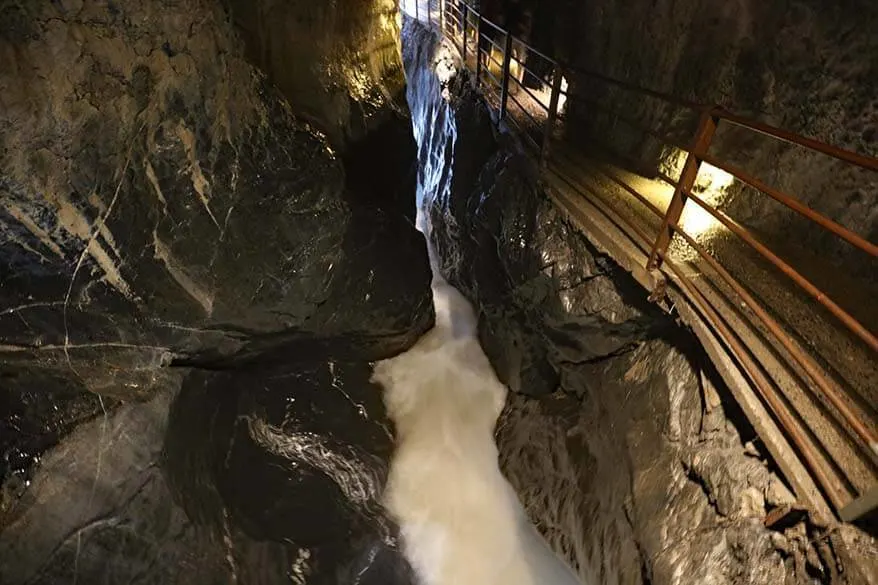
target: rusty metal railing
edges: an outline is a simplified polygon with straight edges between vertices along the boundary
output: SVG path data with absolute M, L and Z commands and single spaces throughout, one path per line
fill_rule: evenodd
M 668 267 L 704 318 L 716 331 L 804 461 L 835 510 L 846 520 L 844 511 L 852 499 L 817 454 L 780 399 L 775 388 L 740 339 L 708 299 L 669 256 L 669 248 L 675 236 L 681 238 L 699 255 L 753 314 L 771 338 L 786 351 L 786 359 L 800 371 L 832 415 L 853 435 L 854 442 L 878 470 L 878 432 L 875 420 L 851 405 L 843 390 L 831 381 L 817 362 L 725 266 L 681 226 L 681 216 L 688 200 L 696 204 L 829 312 L 843 326 L 866 346 L 873 357 L 878 357 L 878 337 L 748 229 L 693 192 L 700 169 L 706 163 L 725 172 L 874 259 L 878 257 L 878 246 L 802 202 L 709 152 L 720 124 L 730 125 L 821 154 L 873 172 L 878 172 L 878 159 L 830 145 L 728 112 L 720 107 L 694 102 L 594 72 L 564 65 L 517 38 L 461 0 L 434 0 L 415 3 L 415 14 L 408 8 L 407 13 L 430 23 L 457 46 L 465 66 L 474 70 L 474 82 L 497 107 L 498 119 L 518 128 L 527 145 L 535 151 L 544 169 L 553 158 L 561 99 L 575 103 L 577 96 L 563 87 L 567 76 L 585 78 L 635 95 L 653 98 L 698 114 L 698 124 L 691 141 L 687 144 L 619 113 L 591 98 L 583 99 L 594 109 L 610 112 L 616 119 L 688 154 L 678 180 L 656 170 L 658 178 L 674 188 L 667 210 L 662 211 L 626 181 L 605 169 L 599 170 L 662 221 L 654 238 L 616 212 L 613 221 L 641 245 L 648 241 L 646 269 L 659 272 Z M 522 81 L 529 75 L 546 82 L 549 92 L 537 91 Z M 612 204 L 589 187 L 599 206 L 612 208 Z M 535 62 L 551 73 L 542 76 L 536 69 Z

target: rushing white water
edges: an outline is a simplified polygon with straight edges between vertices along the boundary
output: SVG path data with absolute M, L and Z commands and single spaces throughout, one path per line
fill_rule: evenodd
M 373 378 L 383 386 L 388 413 L 396 425 L 397 443 L 385 495 L 385 505 L 400 525 L 404 551 L 423 585 L 572 585 L 580 583 L 573 573 L 553 552 L 530 523 L 515 493 L 500 471 L 493 431 L 506 399 L 506 389 L 498 380 L 477 339 L 477 319 L 468 301 L 439 275 L 434 261 L 433 294 L 437 325 L 409 351 L 376 365 Z

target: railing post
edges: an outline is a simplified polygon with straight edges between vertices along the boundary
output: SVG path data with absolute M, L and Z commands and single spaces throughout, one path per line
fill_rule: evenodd
M 553 135 L 557 114 L 563 75 L 560 65 L 556 64 L 553 71 L 553 76 L 550 100 L 544 132 L 544 136 L 541 154 L 541 166 L 545 167 L 547 163 L 550 152 L 550 145 Z
M 418 5 L 420 0 L 414 0 L 414 5 L 415 9 L 414 11 L 415 15 L 415 19 L 419 21 L 419 9 Z
M 678 225 L 687 199 L 687 194 L 693 188 L 702 162 L 700 157 L 708 151 L 712 139 L 715 133 L 719 118 L 715 116 L 712 110 L 704 110 L 701 116 L 693 143 L 686 160 L 677 185 L 650 254 L 647 264 L 647 269 L 651 270 L 660 267 L 663 256 L 667 251 L 673 235 L 671 224 Z
M 505 119 L 506 114 L 509 88 L 509 82 L 510 68 L 512 49 L 512 36 L 508 29 L 505 33 L 505 43 L 503 65 L 501 77 L 501 98 L 499 118 L 501 120 Z
M 475 57 L 476 61 L 475 70 L 475 76 L 474 85 L 477 90 L 480 84 L 481 66 L 480 32 L 482 17 L 480 13 L 477 16 L 475 28 Z
M 440 33 L 444 35 L 445 31 L 444 22 L 445 22 L 444 13 L 445 12 L 444 8 L 445 0 L 439 0 L 438 5 L 439 3 L 439 20 L 438 24 Z

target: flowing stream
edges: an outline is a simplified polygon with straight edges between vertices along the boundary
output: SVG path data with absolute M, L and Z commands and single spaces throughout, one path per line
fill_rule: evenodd
M 397 430 L 397 442 L 385 495 L 385 505 L 400 524 L 404 552 L 424 585 L 573 585 L 580 582 L 531 524 L 514 490 L 500 472 L 494 428 L 505 403 L 507 388 L 498 380 L 477 338 L 477 318 L 470 303 L 440 275 L 431 249 L 433 299 L 437 325 L 405 353 L 376 365 L 373 378 L 384 387 L 384 402 Z M 422 214 L 418 227 L 425 233 L 430 230 Z

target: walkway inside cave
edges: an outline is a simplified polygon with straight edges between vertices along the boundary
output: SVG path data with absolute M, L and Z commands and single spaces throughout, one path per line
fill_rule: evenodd
M 725 269 L 738 287 L 752 295 L 770 316 L 815 363 L 813 369 L 860 418 L 873 419 L 877 412 L 878 367 L 868 346 L 787 275 L 691 200 L 685 205 L 681 225 L 710 256 L 708 261 L 679 236 L 672 239 L 668 255 L 687 273 L 699 291 L 720 305 L 723 318 L 751 344 L 750 351 L 761 356 L 785 403 L 791 407 L 798 424 L 807 429 L 828 465 L 839 465 L 844 469 L 842 482 L 853 489 L 843 499 L 870 492 L 874 486 L 875 459 L 867 441 L 857 441 L 851 425 L 825 404 L 828 400 L 812 388 L 814 375 L 795 363 L 784 364 L 788 349 L 774 337 L 766 324 L 744 302 L 714 267 L 713 261 Z M 664 215 L 675 191 L 671 185 L 653 178 L 634 155 L 615 155 L 604 139 L 588 135 L 586 120 L 604 112 L 582 104 L 575 85 L 566 97 L 580 107 L 563 111 L 560 124 L 555 130 L 543 176 L 567 213 L 598 213 L 587 201 L 596 197 L 627 223 L 634 224 L 651 241 L 661 231 L 661 220 L 616 182 L 626 183 Z M 871 331 L 878 325 L 878 310 L 873 300 L 878 290 L 868 259 L 862 264 L 824 248 L 796 215 L 786 224 L 762 220 L 779 210 L 749 202 L 747 192 L 734 191 L 735 177 L 706 164 L 699 175 L 700 196 L 744 226 L 755 237 Z M 506 127 L 518 137 L 524 150 L 542 148 L 545 113 L 536 104 L 547 107 L 549 86 L 543 85 L 542 98 L 510 82 Z M 432 3 L 413 0 L 402 4 L 406 14 L 434 27 L 443 20 L 425 7 Z M 468 46 L 464 64 L 459 53 L 443 59 L 476 72 L 476 45 Z M 482 77 L 477 83 L 486 102 L 500 112 L 500 95 Z M 671 154 L 661 160 L 670 176 L 678 176 L 685 158 Z M 747 150 L 752 159 L 768 158 L 772 153 L 765 144 L 753 142 Z M 728 146 L 735 141 L 734 133 L 719 134 L 714 146 Z M 460 39 L 441 44 L 446 51 Z M 624 141 L 627 127 L 617 129 Z
M 862 404 L 878 404 L 878 366 L 871 357 L 870 350 L 850 331 L 784 274 L 701 208 L 691 202 L 684 208 L 682 222 L 687 231 L 725 267 L 739 283 L 743 283 L 788 330 L 797 334 L 800 342 L 816 352 L 834 377 L 839 378 L 859 393 Z M 659 232 L 662 222 L 607 175 L 613 175 L 634 188 L 660 210 L 666 210 L 673 194 L 673 187 L 660 180 L 645 177 L 579 147 L 567 144 L 557 144 L 549 166 L 553 178 L 594 189 L 609 198 L 613 210 L 636 224 L 650 236 Z M 870 330 L 878 328 L 878 308 L 872 300 L 878 293 L 878 283 L 838 270 L 817 250 L 807 248 L 786 234 L 768 234 L 749 224 L 747 228 L 835 300 Z M 712 285 L 728 293 L 727 286 L 705 261 L 680 237 L 671 241 L 670 256 L 679 262 L 688 263 L 700 274 L 705 275 Z M 721 197 L 724 185 L 708 185 L 707 197 Z M 751 325 L 764 330 L 760 321 L 753 316 Z M 731 175 L 724 175 L 717 181 L 732 180 Z
M 785 275 L 701 208 L 691 202 L 685 206 L 682 221 L 687 231 L 764 304 L 771 314 L 796 336 L 798 342 L 816 354 L 828 376 L 856 393 L 854 400 L 865 411 L 878 402 L 878 368 L 867 346 Z M 642 193 L 660 210 L 666 210 L 674 189 L 662 181 L 637 174 L 627 160 L 621 161 L 607 154 L 606 145 L 591 142 L 575 131 L 584 116 L 595 115 L 591 107 L 572 112 L 564 109 L 562 129 L 555 132 L 548 179 L 596 189 L 610 198 L 613 210 L 639 226 L 649 235 L 659 232 L 661 221 L 605 175 L 610 172 Z M 773 250 L 872 332 L 878 327 L 878 305 L 871 301 L 878 295 L 878 283 L 868 269 L 857 275 L 850 261 L 829 256 L 786 234 L 769 233 L 759 228 L 758 222 L 744 221 L 745 226 Z M 512 83 L 509 90 L 514 99 L 509 102 L 509 127 L 519 134 L 524 145 L 529 140 L 542 143 L 545 110 L 538 106 L 535 96 L 547 101 L 548 85 L 541 90 L 525 91 Z M 707 276 L 711 286 L 728 293 L 727 286 L 687 243 L 678 237 L 672 240 L 670 257 L 691 265 L 697 273 Z M 402 10 L 421 21 L 439 22 L 438 3 L 427 0 L 404 0 Z M 716 174 L 709 178 L 706 199 L 720 198 L 735 178 L 705 164 Z M 483 96 L 495 109 L 499 108 L 499 97 L 494 89 L 482 88 Z M 760 321 L 751 315 L 751 325 L 758 330 L 765 330 Z M 471 53 L 466 61 L 469 68 L 475 67 Z M 702 169 L 700 178 L 709 175 Z M 842 270 L 833 263 L 843 263 Z M 569 100 L 576 101 L 574 92 Z
M 396 426 L 396 445 L 385 495 L 386 506 L 400 524 L 405 555 L 425 583 L 432 585 L 475 583 L 485 585 L 574 585 L 580 582 L 568 566 L 552 550 L 530 522 L 517 495 L 500 470 L 494 430 L 506 400 L 507 388 L 499 381 L 478 340 L 478 319 L 469 301 L 442 277 L 429 242 L 429 226 L 424 213 L 419 211 L 418 226 L 427 239 L 433 273 L 432 288 L 436 319 L 435 326 L 407 352 L 376 365 L 373 379 L 384 387 L 384 399 L 389 416 Z
M 854 391 L 857 405 L 868 411 L 878 404 L 878 364 L 869 355 L 869 349 L 782 273 L 705 212 L 690 203 L 685 208 L 682 221 L 694 238 L 727 268 L 733 277 L 764 303 L 767 310 L 797 336 L 798 343 L 819 357 L 821 366 L 829 377 Z M 647 178 L 603 160 L 559 145 L 546 175 L 550 183 L 567 190 L 573 185 L 579 193 L 592 188 L 610 201 L 613 210 L 648 234 L 658 234 L 662 222 L 607 175 L 612 174 L 641 193 L 660 209 L 666 209 L 674 189 L 661 181 Z M 804 416 L 812 430 L 818 430 L 835 460 L 844 462 L 848 469 L 848 478 L 859 490 L 869 490 L 873 476 L 869 458 L 845 438 L 844 431 L 808 388 L 794 384 L 784 384 L 782 388 L 786 399 Z M 823 278 L 820 284 L 833 297 L 848 301 L 861 322 L 871 325 L 876 322 L 876 305 L 868 300 L 872 291 L 867 282 L 842 279 L 838 273 L 823 266 L 822 275 L 835 275 L 834 280 Z M 723 298 L 736 298 L 735 294 L 713 269 L 682 238 L 675 238 L 670 245 L 670 256 L 698 276 L 698 286 L 703 290 L 720 292 Z M 787 258 L 794 257 L 812 272 L 819 273 L 826 260 L 789 242 Z M 746 326 L 760 332 L 766 340 L 772 338 L 762 323 L 751 311 L 744 312 Z M 568 205 L 579 206 L 582 202 L 567 198 Z

